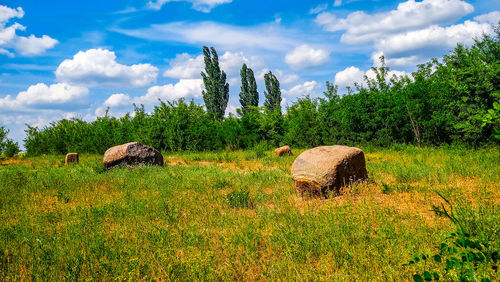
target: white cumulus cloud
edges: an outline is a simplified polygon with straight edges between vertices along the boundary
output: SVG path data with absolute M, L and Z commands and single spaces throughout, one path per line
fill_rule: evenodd
M 158 103 L 158 99 L 165 100 L 173 100 L 181 98 L 192 97 L 200 97 L 202 93 L 203 85 L 202 79 L 182 79 L 175 84 L 168 84 L 160 86 L 154 86 L 148 89 L 146 95 L 134 98 L 135 103 L 150 104 Z
M 413 0 L 409 0 L 398 5 L 397 9 L 386 12 L 372 14 L 368 14 L 362 11 L 358 11 L 351 13 L 345 18 L 337 18 L 333 13 L 327 12 L 322 13 L 317 16 L 315 21 L 328 31 L 337 31 L 346 30 L 341 39 L 342 42 L 353 44 L 372 41 L 387 35 L 423 28 L 436 24 L 449 24 L 474 11 L 474 7 L 470 4 L 464 1 L 458 0 L 424 0 L 420 2 Z
M 320 48 L 316 49 L 308 45 L 304 44 L 304 45 L 299 46 L 292 51 L 286 54 L 285 58 L 285 62 L 290 66 L 295 69 L 301 69 L 315 67 L 323 65 L 329 61 L 330 52 L 326 50 Z
M 157 104 L 159 99 L 163 101 L 170 101 L 182 98 L 194 98 L 201 97 L 203 87 L 203 83 L 202 79 L 181 79 L 175 84 L 169 84 L 153 86 L 148 89 L 146 95 L 132 97 L 126 94 L 121 93 L 113 94 L 99 107 L 95 111 L 96 115 L 103 115 L 108 106 L 111 109 L 118 109 L 118 112 L 126 112 L 125 108 L 130 108 L 134 103 L 138 105 L 141 104 L 149 106 Z
M 128 106 L 132 105 L 132 103 L 130 97 L 126 94 L 118 93 L 120 94 L 113 94 L 104 102 L 104 106 L 109 107 L 115 107 Z
M 494 11 L 492 12 L 474 17 L 474 20 L 479 22 L 482 23 L 488 23 L 493 25 L 497 25 L 499 23 L 500 19 L 500 11 Z
M 17 35 L 17 31 L 25 31 L 26 27 L 18 23 L 14 23 L 10 25 L 7 25 L 10 20 L 14 18 L 21 18 L 24 16 L 24 12 L 22 8 L 13 9 L 6 6 L 0 5 L 0 54 L 6 55 L 10 57 L 14 57 L 16 52 L 24 56 L 33 56 L 38 55 L 55 46 L 58 42 L 58 41 L 46 35 L 37 38 L 35 35 L 29 35 L 28 37 Z
M 16 8 L 18 9 L 13 9 L 6 6 L 0 5 L 0 26 L 4 26 L 6 22 L 13 18 L 22 18 L 24 15 L 25 14 L 22 8 L 20 7 Z
M 60 83 L 48 85 L 40 83 L 31 86 L 25 91 L 19 92 L 15 98 L 9 95 L 3 98 L 0 98 L 0 107 L 6 111 L 26 111 L 30 108 L 42 108 L 51 109 L 60 107 L 61 105 L 72 107 L 82 106 L 86 102 L 89 92 L 87 88 L 79 86 L 70 85 L 66 83 Z
M 28 37 L 18 37 L 16 44 L 16 50 L 18 50 L 21 55 L 28 56 L 36 55 L 42 53 L 46 50 L 52 48 L 58 41 L 44 34 L 42 37 L 35 37 L 33 34 Z
M 354 85 L 355 81 L 357 83 L 362 83 L 364 78 L 365 72 L 358 68 L 353 66 L 349 67 L 348 67 L 342 71 L 336 73 L 334 80 L 335 84 L 341 87 L 350 86 Z
M 116 86 L 122 87 L 126 86 L 133 87 L 144 87 L 156 81 L 158 69 L 150 64 L 136 64 L 129 66 L 116 62 L 116 56 L 114 52 L 104 49 L 91 49 L 79 52 L 70 59 L 64 60 L 58 67 L 55 73 L 58 81 L 74 84 L 84 85 L 88 87 L 107 86 L 115 87 Z
M 435 25 L 424 29 L 393 35 L 386 38 L 382 39 L 375 44 L 378 56 L 382 54 L 388 58 L 387 63 L 392 66 L 404 66 L 410 64 L 414 65 L 419 63 L 423 63 L 431 57 L 439 57 L 443 54 L 451 50 L 459 43 L 469 46 L 473 44 L 475 38 L 479 38 L 483 34 L 489 34 L 493 33 L 493 27 L 487 23 L 480 23 L 472 21 L 466 21 L 462 24 L 458 24 L 447 27 L 442 27 Z
M 299 96 L 312 95 L 316 94 L 315 91 L 319 86 L 318 82 L 314 81 L 307 81 L 302 84 L 294 85 L 291 89 L 287 90 L 282 90 L 282 93 L 286 95 L 293 96 Z

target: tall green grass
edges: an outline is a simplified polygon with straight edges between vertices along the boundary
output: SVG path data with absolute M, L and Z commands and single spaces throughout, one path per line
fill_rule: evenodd
M 81 164 L 63 166 L 63 156 L 48 156 L 24 159 L 27 163 L 0 167 L 0 275 L 3 280 L 159 280 L 409 280 L 415 269 L 401 266 L 419 252 L 430 252 L 454 226 L 430 212 L 435 189 L 452 196 L 468 196 L 471 206 L 462 213 L 465 221 L 470 211 L 477 215 L 470 221 L 471 228 L 487 233 L 498 229 L 497 216 L 478 208 L 477 203 L 486 202 L 498 212 L 498 204 L 492 196 L 498 195 L 499 149 L 459 151 L 435 148 L 410 148 L 401 150 L 384 149 L 367 153 L 367 166 L 372 181 L 346 188 L 342 195 L 328 200 L 296 198 L 289 168 L 295 157 L 274 157 L 269 150 L 259 157 L 254 150 L 216 153 L 166 153 L 166 167 L 141 167 L 104 170 L 101 155 L 81 155 Z M 383 193 L 383 183 L 392 187 L 412 187 Z M 183 160 L 185 165 L 169 165 L 169 157 Z M 471 177 L 473 187 L 469 189 L 460 183 Z M 410 195 L 412 203 L 405 202 L 406 193 Z M 294 150 L 295 156 L 303 150 Z M 408 209 L 400 209 L 403 203 Z

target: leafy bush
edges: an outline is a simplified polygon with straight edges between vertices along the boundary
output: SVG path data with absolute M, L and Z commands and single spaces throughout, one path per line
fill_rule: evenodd
M 12 157 L 18 154 L 20 150 L 19 147 L 18 143 L 15 142 L 9 139 L 9 140 L 6 141 L 4 145 L 4 153 L 6 157 Z
M 432 207 L 436 214 L 448 218 L 456 227 L 455 231 L 450 233 L 437 248 L 437 252 L 433 254 L 419 254 L 412 258 L 407 265 L 410 265 L 424 262 L 424 272 L 416 273 L 413 277 L 415 281 L 425 281 L 439 280 L 441 276 L 446 279 L 465 281 L 492 281 L 498 270 L 498 264 L 500 260 L 498 245 L 500 232 L 499 227 L 500 217 L 498 213 L 495 209 L 490 209 L 486 206 L 480 206 L 478 210 L 471 209 L 470 204 L 461 204 L 455 209 L 449 200 L 437 192 L 442 199 L 449 205 L 448 210 L 444 205 Z
M 0 126 L 0 155 L 3 153 L 7 157 L 12 157 L 19 153 L 19 147 L 18 143 L 17 143 L 12 140 L 7 138 L 8 133 L 9 131 L 2 126 L 1 128 Z
M 265 142 L 261 142 L 254 146 L 253 150 L 255 153 L 256 158 L 261 158 L 265 157 L 266 152 L 268 149 L 268 144 Z

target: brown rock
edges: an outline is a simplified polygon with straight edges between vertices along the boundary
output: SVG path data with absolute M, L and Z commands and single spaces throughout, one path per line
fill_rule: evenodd
M 306 151 L 299 155 L 294 162 L 291 168 L 292 178 L 294 182 L 297 194 L 301 196 L 305 194 L 314 195 L 321 195 L 326 197 L 329 191 L 333 191 L 334 193 L 338 193 L 341 187 L 358 180 L 367 179 L 367 173 L 364 154 L 360 148 L 336 145 L 334 146 L 321 146 Z
M 79 154 L 77 153 L 68 153 L 65 158 L 65 164 L 76 163 L 78 164 L 79 162 Z
M 293 154 L 291 150 L 290 146 L 286 145 L 281 147 L 280 147 L 276 149 L 275 150 L 274 152 L 276 156 L 283 156 L 287 155 L 289 156 L 293 156 Z
M 132 142 L 112 147 L 107 150 L 104 155 L 103 162 L 106 169 L 109 169 L 120 166 L 150 165 L 163 165 L 163 157 L 159 151 L 152 147 L 136 142 Z

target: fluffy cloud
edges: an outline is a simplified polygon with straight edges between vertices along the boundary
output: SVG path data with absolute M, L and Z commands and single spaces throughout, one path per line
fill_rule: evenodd
M 146 95 L 134 98 L 135 103 L 150 104 L 158 103 L 158 99 L 165 100 L 173 100 L 181 98 L 192 97 L 200 97 L 202 93 L 203 85 L 202 79 L 182 79 L 175 84 L 168 84 L 161 86 L 154 86 L 148 89 Z
M 0 54 L 6 55 L 13 58 L 15 56 L 14 52 L 18 53 L 24 56 L 32 56 L 40 54 L 53 47 L 58 43 L 58 41 L 46 35 L 39 37 L 32 35 L 26 37 L 17 35 L 18 30 L 22 31 L 26 30 L 26 27 L 18 23 L 14 23 L 8 26 L 7 25 L 10 19 L 17 18 L 21 18 L 24 16 L 24 12 L 22 8 L 13 9 L 6 6 L 0 5 Z
M 448 27 L 433 26 L 423 29 L 390 36 L 379 41 L 375 45 L 377 52 L 377 57 L 383 54 L 388 58 L 387 63 L 392 66 L 404 66 L 410 64 L 414 65 L 425 61 L 431 57 L 438 57 L 455 47 L 459 43 L 471 46 L 474 42 L 474 38 L 478 38 L 483 34 L 489 34 L 493 32 L 492 26 L 487 23 L 479 23 L 472 21 L 466 21 L 462 24 L 459 24 Z
M 171 68 L 167 70 L 162 74 L 167 77 L 182 79 L 180 78 L 201 78 L 200 72 L 204 70 L 204 57 L 201 55 L 194 57 L 186 53 L 178 55 L 170 62 Z M 238 76 L 242 65 L 246 64 L 253 69 L 262 65 L 262 59 L 256 56 L 248 58 L 241 52 L 226 52 L 221 56 L 219 56 L 219 60 L 221 69 L 224 70 L 229 77 L 233 77 Z
M 251 49 L 260 49 L 276 51 L 287 51 L 303 42 L 297 38 L 303 36 L 302 32 L 296 30 L 286 29 L 273 23 L 247 27 L 229 25 L 207 21 L 204 22 L 175 22 L 164 24 L 154 24 L 146 28 L 126 30 L 127 29 L 112 29 L 115 31 L 130 36 L 143 39 L 166 42 L 178 42 L 190 44 L 196 46 L 207 45 L 218 46 L 218 48 L 242 50 L 242 46 Z
M 40 83 L 29 87 L 26 91 L 19 92 L 15 98 L 9 95 L 4 98 L 0 98 L 0 108 L 6 111 L 29 111 L 30 108 L 56 109 L 63 105 L 67 107 L 78 107 L 86 104 L 87 99 L 89 92 L 87 88 L 79 86 L 75 86 L 64 83 L 51 84 L 50 86 L 43 83 Z
M 301 45 L 296 48 L 292 51 L 286 54 L 285 58 L 285 62 L 290 66 L 295 69 L 301 69 L 315 67 L 323 65 L 329 61 L 330 52 L 322 49 L 315 49 L 308 45 Z
M 207 13 L 211 11 L 214 7 L 219 5 L 232 2 L 232 0 L 185 0 L 184 1 L 189 2 L 192 3 L 193 9 L 203 12 Z M 183 0 L 158 0 L 155 0 L 148 2 L 148 7 L 152 9 L 157 10 L 161 9 L 162 6 L 168 2 L 181 1 L 183 1 Z
M 344 31 L 341 37 L 342 42 L 350 44 L 357 44 L 373 42 L 374 51 L 372 57 L 376 66 L 380 55 L 384 55 L 388 65 L 395 67 L 413 67 L 428 60 L 433 57 L 440 57 L 454 48 L 458 42 L 467 46 L 472 44 L 474 39 L 484 34 L 493 34 L 493 23 L 497 23 L 500 18 L 500 12 L 496 11 L 475 17 L 474 21 L 468 20 L 460 24 L 453 24 L 457 20 L 474 11 L 474 6 L 462 0 L 424 0 L 420 2 L 409 0 L 398 5 L 397 9 L 385 12 L 370 14 L 361 11 L 353 12 L 345 18 L 337 18 L 334 14 L 327 12 L 319 14 L 315 21 L 329 31 Z
M 475 17 L 474 20 L 479 22 L 482 23 L 489 23 L 493 25 L 497 25 L 499 23 L 500 19 L 500 11 L 494 11 L 492 12 L 478 16 Z
M 363 71 L 357 67 L 351 66 L 339 72 L 335 75 L 334 83 L 340 87 L 352 86 L 356 83 L 363 85 L 365 76 L 371 79 L 376 79 L 376 74 L 373 70 Z M 388 74 L 388 80 L 394 76 L 398 77 L 407 75 L 406 72 L 394 70 L 390 70 Z
M 315 91 L 319 86 L 318 82 L 314 81 L 307 81 L 302 84 L 296 85 L 290 89 L 288 90 L 282 90 L 282 93 L 286 95 L 293 96 L 299 96 L 312 95 L 316 94 Z
M 114 52 L 103 49 L 90 49 L 84 52 L 80 51 L 70 59 L 65 60 L 60 64 L 55 73 L 58 81 L 74 84 L 84 85 L 88 87 L 107 86 L 116 87 L 144 87 L 156 81 L 158 69 L 150 64 L 136 64 L 129 66 L 120 64 L 116 62 L 116 56 Z
M 474 7 L 470 4 L 464 1 L 458 0 L 426 0 L 419 2 L 412 0 L 398 4 L 397 9 L 387 12 L 372 14 L 367 14 L 361 11 L 354 12 L 350 14 L 345 18 L 337 18 L 334 14 L 327 12 L 322 13 L 317 16 L 315 21 L 328 31 L 347 31 L 341 36 L 341 41 L 346 43 L 355 44 L 372 41 L 387 35 L 423 28 L 436 24 L 449 24 L 474 11 Z
M 18 37 L 18 40 L 16 41 L 16 45 L 15 49 L 22 55 L 27 56 L 31 56 L 36 55 L 42 53 L 46 50 L 52 48 L 58 41 L 46 35 L 41 36 L 43 37 L 38 38 L 33 35 L 28 36 L 30 37 Z
M 203 54 L 196 57 L 193 57 L 186 53 L 183 53 L 176 55 L 175 59 L 171 60 L 170 63 L 171 68 L 165 71 L 163 74 L 165 77 L 178 78 L 192 78 L 199 77 L 201 72 L 203 68 Z
M 335 74 L 334 83 L 340 87 L 351 86 L 356 82 L 359 83 L 363 82 L 363 77 L 364 79 L 365 72 L 356 67 L 352 66 L 351 66 Z
M 128 106 L 132 105 L 132 103 L 130 98 L 128 95 L 120 93 L 121 94 L 113 94 L 105 101 L 103 105 L 107 107 L 117 107 Z
M 6 6 L 0 5 L 0 26 L 4 26 L 6 22 L 13 18 L 22 18 L 24 15 L 25 14 L 22 8 L 20 7 L 16 8 L 18 9 L 13 9 Z
M 203 83 L 202 79 L 181 79 L 175 84 L 168 84 L 150 87 L 145 95 L 141 96 L 131 97 L 129 95 L 121 93 L 111 95 L 101 106 L 96 109 L 95 114 L 99 116 L 104 114 L 106 109 L 110 107 L 114 114 L 121 114 L 130 111 L 132 104 L 141 104 L 149 106 L 157 104 L 159 99 L 163 101 L 170 101 L 190 97 L 194 98 L 201 97 L 203 87 Z

